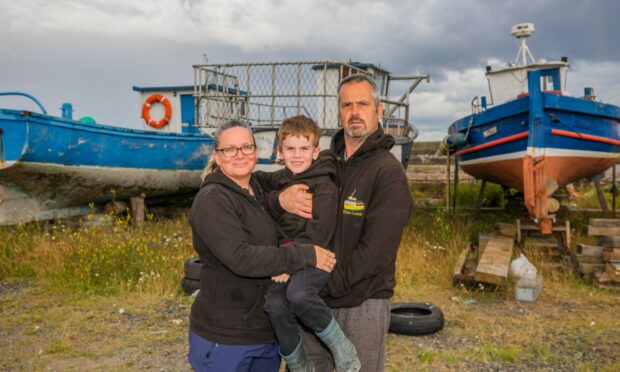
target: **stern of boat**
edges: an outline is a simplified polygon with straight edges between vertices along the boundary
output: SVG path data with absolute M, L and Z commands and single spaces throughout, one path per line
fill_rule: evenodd
M 13 110 L 0 109 L 0 171 L 10 167 L 20 160 L 27 148 L 27 137 L 28 131 L 27 112 L 21 112 Z

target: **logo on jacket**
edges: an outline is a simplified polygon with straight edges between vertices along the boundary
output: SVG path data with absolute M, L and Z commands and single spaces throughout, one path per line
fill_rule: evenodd
M 363 201 L 357 199 L 354 195 L 356 191 L 355 189 L 351 195 L 347 197 L 343 204 L 343 214 L 357 216 L 363 216 L 365 208 L 365 205 Z

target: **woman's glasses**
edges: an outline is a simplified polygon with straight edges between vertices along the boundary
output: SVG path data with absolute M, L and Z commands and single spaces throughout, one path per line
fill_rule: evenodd
M 256 151 L 257 146 L 253 144 L 251 145 L 244 145 L 241 147 L 227 147 L 214 150 L 223 153 L 225 157 L 232 158 L 236 156 L 237 156 L 239 150 L 244 155 L 251 155 L 255 153 Z

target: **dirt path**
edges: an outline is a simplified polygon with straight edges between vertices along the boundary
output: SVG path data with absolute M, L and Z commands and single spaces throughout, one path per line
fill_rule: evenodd
M 444 290 L 431 296 L 432 301 L 443 309 L 447 320 L 445 329 L 433 335 L 418 337 L 389 335 L 387 371 L 427 370 L 506 371 L 613 370 L 620 359 L 619 303 L 614 294 L 592 295 L 588 303 L 550 296 L 532 304 L 517 303 L 504 293 L 451 295 Z M 187 350 L 187 321 L 192 299 L 182 295 L 158 296 L 132 293 L 115 296 L 63 296 L 46 294 L 43 289 L 20 283 L 0 283 L 0 364 L 0 370 L 131 370 L 186 371 L 190 370 L 185 358 Z

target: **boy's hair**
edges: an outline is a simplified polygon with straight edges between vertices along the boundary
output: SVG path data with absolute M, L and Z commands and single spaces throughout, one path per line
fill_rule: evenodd
M 281 151 L 284 139 L 291 135 L 296 136 L 303 136 L 313 141 L 313 146 L 318 148 L 321 131 L 315 121 L 310 118 L 303 115 L 299 115 L 297 116 L 291 117 L 284 120 L 278 132 L 278 146 Z

